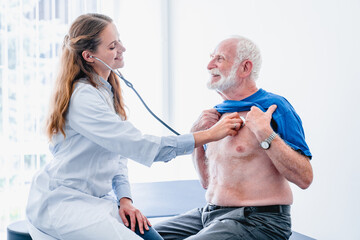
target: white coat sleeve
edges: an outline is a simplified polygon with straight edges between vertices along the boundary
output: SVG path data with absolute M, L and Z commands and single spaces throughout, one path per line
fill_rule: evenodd
M 148 135 L 144 135 L 128 121 L 123 121 L 109 106 L 99 90 L 88 84 L 84 84 L 81 88 L 77 89 L 73 94 L 71 98 L 67 115 L 67 120 L 70 127 L 80 134 L 99 145 L 111 151 L 119 154 L 124 157 L 134 160 L 144 165 L 149 166 L 155 161 L 168 161 L 179 155 L 190 154 L 194 148 L 194 138 L 192 134 L 164 137 L 159 137 Z
M 128 177 L 127 159 L 121 158 L 120 158 L 118 163 L 119 165 L 119 169 L 118 174 L 113 177 L 112 182 L 112 186 L 114 193 L 116 196 L 118 201 L 122 198 L 126 197 L 127 198 L 132 199 L 129 180 Z

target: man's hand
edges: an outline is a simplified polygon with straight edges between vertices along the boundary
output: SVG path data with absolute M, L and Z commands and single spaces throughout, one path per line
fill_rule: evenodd
M 278 107 L 275 105 L 271 105 L 266 112 L 264 112 L 256 106 L 252 106 L 249 112 L 247 113 L 246 118 L 246 126 L 257 136 L 261 133 L 265 133 L 267 136 L 267 133 L 272 131 L 270 123 L 271 123 L 272 115 L 276 109 Z
M 216 109 L 212 108 L 213 109 L 204 110 L 201 114 L 197 120 L 193 125 L 191 129 L 191 132 L 193 132 L 205 130 L 210 128 L 218 122 L 221 116 L 221 115 Z
M 144 228 L 149 231 L 149 226 L 151 226 L 151 224 L 149 220 L 136 208 L 132 205 L 132 201 L 130 199 L 126 198 L 122 198 L 121 200 L 120 198 L 120 203 L 119 214 L 125 226 L 129 227 L 129 223 L 128 218 L 130 219 L 130 226 L 132 231 L 135 231 L 135 227 L 137 223 L 141 234 L 144 234 Z

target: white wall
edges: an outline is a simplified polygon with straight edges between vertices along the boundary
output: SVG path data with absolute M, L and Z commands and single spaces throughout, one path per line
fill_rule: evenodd
M 135 84 L 135 86 L 156 113 L 162 112 L 163 107 L 162 88 L 164 73 L 164 43 L 171 46 L 172 59 L 170 66 L 175 88 L 173 109 L 174 113 L 172 126 L 181 133 L 188 132 L 192 124 L 203 109 L 212 107 L 222 100 L 214 92 L 207 90 L 205 84 L 208 77 L 206 67 L 210 53 L 219 41 L 229 35 L 238 34 L 251 38 L 258 44 L 263 54 L 263 66 L 258 84 L 262 88 L 285 96 L 293 105 L 302 119 L 308 143 L 314 156 L 312 163 L 314 170 L 314 181 L 310 188 L 304 191 L 293 186 L 295 201 L 292 211 L 293 219 L 293 229 L 319 239 L 360 239 L 359 203 L 360 189 L 359 123 L 360 63 L 360 0 L 251 0 L 140 0 L 138 1 L 119 1 L 102 10 L 113 17 L 118 27 L 121 38 L 126 47 L 124 75 Z M 143 167 L 138 164 L 130 163 L 130 180 L 135 181 L 153 181 L 196 178 L 196 174 L 192 167 L 190 157 L 186 155 L 166 164 L 156 164 L 150 169 Z M 126 87 L 124 91 L 127 104 L 130 109 L 130 120 L 145 133 L 158 133 L 163 131 L 162 127 L 148 115 L 134 95 Z M 164 23 L 163 6 L 166 2 L 170 4 L 170 43 L 168 43 Z M 115 10 L 116 14 L 109 14 Z
M 170 65 L 172 79 L 174 82 L 173 127 L 180 132 L 185 134 L 203 109 L 210 108 L 221 101 L 220 97 L 214 92 L 207 89 L 205 84 L 208 78 L 206 67 L 210 53 L 218 42 L 229 35 L 238 34 L 246 36 L 258 43 L 263 55 L 263 63 L 258 86 L 286 97 L 292 104 L 302 118 L 307 140 L 313 154 L 314 183 L 305 191 L 293 186 L 295 202 L 292 209 L 293 229 L 319 239 L 360 239 L 359 205 L 360 193 L 359 119 L 360 87 L 360 60 L 360 1 L 356 0 L 276 0 L 272 1 L 264 0 L 249 1 L 239 0 L 169 0 L 170 8 L 169 43 L 164 28 L 163 4 L 168 0 L 121 1 L 118 15 L 112 16 L 117 22 L 121 38 L 128 50 L 125 55 L 126 65 L 123 71 L 128 79 L 133 82 L 155 113 L 161 113 L 164 104 L 161 97 L 164 74 L 164 44 L 170 44 L 172 55 Z M 167 164 L 157 163 L 150 169 L 135 163 L 129 162 L 131 182 L 197 178 L 189 156 L 183 156 Z M 127 104 L 130 109 L 130 120 L 145 133 L 170 134 L 148 115 L 128 88 L 124 89 Z M 145 72 L 147 78 L 142 77 Z
M 292 104 L 302 118 L 307 140 L 314 157 L 311 162 L 314 170 L 314 180 L 310 188 L 304 191 L 292 185 L 295 201 L 292 209 L 293 229 L 319 239 L 360 239 L 359 203 L 360 195 L 359 117 L 360 89 L 360 1 L 353 0 L 339 1 L 332 0 L 322 1 L 299 0 L 295 1 L 281 0 L 272 1 L 264 0 L 253 1 L 235 0 L 184 0 L 171 2 L 173 60 L 172 65 L 175 86 L 175 127 L 182 132 L 188 132 L 191 125 L 199 115 L 202 109 L 209 108 L 222 100 L 217 94 L 207 89 L 205 84 L 208 78 L 206 67 L 211 52 L 219 40 L 235 33 L 246 36 L 258 43 L 263 55 L 263 63 L 258 86 L 286 97 Z M 192 172 L 190 161 L 186 159 L 182 163 L 186 170 L 177 172 L 180 174 Z

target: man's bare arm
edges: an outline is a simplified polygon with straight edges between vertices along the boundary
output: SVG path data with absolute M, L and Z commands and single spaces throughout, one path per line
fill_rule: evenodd
M 289 181 L 299 186 L 300 188 L 305 189 L 309 187 L 313 179 L 313 173 L 311 165 L 308 158 L 294 150 L 289 146 L 278 136 L 276 136 L 272 143 L 270 149 L 264 150 L 271 160 L 279 172 L 281 174 Z M 276 105 L 274 105 L 269 108 L 267 112 L 263 113 L 260 109 L 256 107 L 252 107 L 246 118 L 246 124 L 251 130 L 255 135 L 259 143 L 269 137 L 273 131 L 270 125 L 270 121 L 273 113 L 276 109 Z
M 193 162 L 195 169 L 197 172 L 200 179 L 200 181 L 202 185 L 205 189 L 208 187 L 208 171 L 206 161 L 206 157 L 205 152 L 202 146 L 194 149 L 194 151 L 192 155 Z M 201 131 L 209 128 L 216 124 L 219 120 L 221 116 L 215 109 L 209 109 L 203 111 L 197 120 L 196 120 L 191 129 L 191 132 Z
M 308 157 L 305 156 L 296 151 L 289 146 L 278 136 L 272 141 L 270 149 L 264 150 L 271 160 L 278 171 L 289 181 L 304 189 L 308 188 L 312 182 L 313 178 L 313 171 Z M 272 130 L 271 129 L 269 135 L 270 135 Z M 263 140 L 268 137 L 267 135 Z
M 200 179 L 201 185 L 202 183 L 203 188 L 207 189 L 209 183 L 208 180 L 209 175 L 208 174 L 208 169 L 206 161 L 206 157 L 204 149 L 201 147 L 197 147 L 192 154 L 192 158 L 195 169 L 197 172 Z

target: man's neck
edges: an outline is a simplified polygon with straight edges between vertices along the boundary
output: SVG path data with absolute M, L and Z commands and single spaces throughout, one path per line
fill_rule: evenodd
M 258 91 L 255 81 L 249 80 L 244 80 L 238 85 L 236 85 L 226 90 L 221 92 L 219 90 L 218 92 L 224 100 L 234 100 L 239 101 L 248 97 L 252 95 Z

